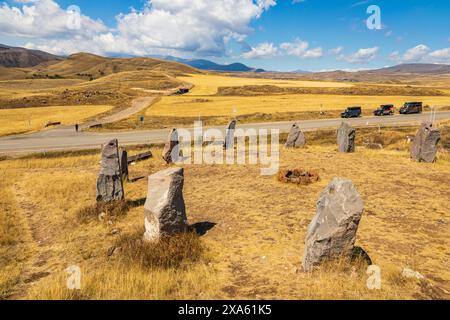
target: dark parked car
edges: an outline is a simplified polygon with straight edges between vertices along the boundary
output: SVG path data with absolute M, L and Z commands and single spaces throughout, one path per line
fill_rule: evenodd
M 423 109 L 422 102 L 407 102 L 402 106 L 400 110 L 400 114 L 411 114 L 422 113 Z
M 378 109 L 374 111 L 374 115 L 377 116 L 381 116 L 394 115 L 394 105 L 390 104 L 388 105 L 381 105 Z
M 349 107 L 344 111 L 346 112 L 341 113 L 341 117 L 344 118 L 360 117 L 362 113 L 361 107 L 359 106 L 355 106 L 353 107 Z

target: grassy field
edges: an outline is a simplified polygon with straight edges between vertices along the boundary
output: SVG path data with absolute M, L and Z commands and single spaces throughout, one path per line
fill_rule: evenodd
M 48 122 L 60 122 L 64 125 L 79 123 L 85 120 L 113 109 L 111 106 L 99 105 L 97 106 L 70 106 L 48 107 L 25 108 L 9 109 L 0 109 L 0 136 L 42 130 Z
M 272 85 L 282 87 L 330 87 L 334 88 L 341 87 L 352 87 L 352 84 L 338 82 L 316 81 L 285 80 L 255 78 L 235 77 L 223 75 L 207 74 L 195 74 L 193 75 L 178 77 L 179 80 L 191 83 L 195 86 L 188 95 L 212 95 L 216 94 L 219 87 L 224 87 L 233 86 L 237 87 L 249 85 Z
M 185 246 L 175 243 L 175 252 L 188 245 L 195 248 L 204 247 L 195 260 L 182 258 L 176 265 L 163 266 L 159 264 L 142 265 L 142 261 L 123 258 L 130 252 L 110 249 L 117 243 L 135 243 L 143 229 L 143 204 L 147 190 L 146 176 L 167 167 L 160 158 L 161 148 L 152 147 L 155 157 L 130 167 L 130 177 L 135 182 L 125 183 L 128 210 L 110 222 L 98 220 L 95 215 L 87 222 L 80 222 L 78 214 L 95 204 L 95 186 L 99 157 L 98 152 L 58 153 L 0 161 L 1 184 L 0 217 L 0 251 L 2 255 L 0 273 L 1 297 L 19 299 L 228 299 L 427 299 L 448 298 L 444 291 L 450 292 L 449 247 L 450 222 L 448 209 L 450 181 L 450 153 L 441 147 L 450 145 L 449 125 L 442 126 L 443 139 L 436 164 L 413 163 L 409 160 L 405 136 L 415 133 L 415 128 L 377 130 L 371 129 L 358 130 L 357 142 L 371 141 L 385 144 L 384 150 L 369 150 L 359 146 L 355 154 L 340 154 L 336 152 L 334 131 L 307 133 L 308 148 L 289 150 L 281 147 L 281 167 L 298 167 L 318 172 L 322 180 L 308 186 L 287 185 L 277 181 L 275 177 L 260 177 L 258 165 L 226 166 L 217 165 L 185 166 L 185 198 L 189 223 L 208 226 L 209 230 L 198 239 L 180 240 Z M 365 249 L 382 271 L 382 290 L 367 290 L 365 266 L 343 262 L 332 263 L 311 274 L 299 272 L 307 226 L 313 216 L 318 195 L 335 175 L 352 179 L 365 202 L 365 212 L 358 231 L 357 244 Z M 65 269 L 72 265 L 80 266 L 82 273 L 82 291 L 67 291 Z M 400 271 L 405 267 L 412 268 L 427 277 L 422 281 L 403 278 Z M 131 149 L 131 155 L 139 150 Z

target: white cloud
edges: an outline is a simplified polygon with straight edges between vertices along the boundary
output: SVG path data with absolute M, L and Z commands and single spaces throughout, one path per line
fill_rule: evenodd
M 360 49 L 356 52 L 348 56 L 342 57 L 348 62 L 354 64 L 366 64 L 372 61 L 376 58 L 379 51 L 379 47 L 374 47 L 372 48 L 364 48 Z
M 242 56 L 247 59 L 262 58 L 269 58 L 278 55 L 278 49 L 277 47 L 272 44 L 274 43 L 272 43 L 265 42 L 260 44 L 255 47 L 252 47 L 250 51 L 243 53 Z
M 442 49 L 431 52 L 429 55 L 435 62 L 448 63 L 450 63 L 450 48 L 444 48 L 446 49 Z
M 8 36 L 31 38 L 55 38 L 72 37 L 76 35 L 80 35 L 87 36 L 103 32 L 107 30 L 106 26 L 100 21 L 94 20 L 84 15 L 80 15 L 80 21 L 83 28 L 78 30 L 71 27 L 68 21 L 70 22 L 70 13 L 62 9 L 58 4 L 51 0 L 27 1 L 21 1 L 25 4 L 20 8 L 3 3 L 0 7 L 0 34 Z
M 73 31 L 67 28 L 68 13 L 52 0 L 42 0 L 20 8 L 4 5 L 0 7 L 0 34 L 21 37 L 32 37 L 36 39 L 29 43 L 27 47 L 44 48 L 52 52 L 68 54 L 84 50 L 96 53 L 126 53 L 139 55 L 152 54 L 177 54 L 182 56 L 188 53 L 193 53 L 201 55 L 223 55 L 226 51 L 226 43 L 232 39 L 242 41 L 254 30 L 249 26 L 252 20 L 257 19 L 266 11 L 277 4 L 275 0 L 149 0 L 142 11 L 133 10 L 125 14 L 120 14 L 116 17 L 117 25 L 114 29 L 108 29 L 99 21 L 95 21 L 86 16 L 82 16 L 81 29 Z
M 409 49 L 402 55 L 399 51 L 395 51 L 390 54 L 389 58 L 397 63 L 450 63 L 450 48 L 445 48 L 433 51 L 431 48 L 423 44 L 421 44 Z
M 283 53 L 289 56 L 294 56 L 302 58 L 318 58 L 323 56 L 323 49 L 320 47 L 309 49 L 309 43 L 299 39 L 297 39 L 293 42 L 285 42 L 280 45 L 280 49 L 283 50 Z

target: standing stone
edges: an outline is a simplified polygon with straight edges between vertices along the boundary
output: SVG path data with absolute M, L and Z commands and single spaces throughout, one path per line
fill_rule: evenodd
M 115 200 L 122 200 L 124 197 L 124 192 L 121 174 L 120 163 L 117 138 L 102 147 L 101 167 L 97 181 L 97 201 L 109 202 Z
M 363 201 L 351 181 L 346 179 L 335 177 L 321 194 L 317 203 L 317 211 L 308 228 L 305 244 L 305 248 L 302 265 L 304 271 L 310 271 L 322 262 L 328 260 L 341 257 L 351 257 L 354 246 L 358 226 L 363 213 Z
M 119 153 L 120 165 L 122 180 L 122 181 L 124 180 L 128 181 L 129 180 L 128 163 L 128 158 L 127 151 L 124 149 L 120 149 Z
M 346 153 L 350 153 L 355 151 L 355 141 L 356 133 L 355 129 L 351 127 L 351 126 L 344 122 L 343 121 L 340 127 L 337 132 L 337 137 L 338 151 L 341 152 Z
M 226 150 L 234 148 L 234 141 L 235 135 L 234 137 L 237 122 L 234 118 L 228 125 L 226 131 L 226 135 L 225 140 L 223 146 L 224 149 Z
M 428 122 L 423 122 L 415 137 L 412 142 L 410 153 L 411 157 L 414 161 L 431 163 L 435 162 L 436 158 L 437 150 L 437 145 L 441 138 L 440 129 L 432 127 L 432 123 Z
M 169 135 L 168 140 L 165 145 L 162 156 L 163 158 L 166 162 L 168 164 L 178 161 L 178 158 L 174 159 L 174 155 L 179 156 L 179 138 L 177 129 L 173 129 Z
M 184 232 L 188 229 L 185 205 L 183 195 L 184 172 L 183 168 L 170 168 L 158 172 L 148 177 L 148 193 L 144 208 L 145 210 L 145 226 L 144 241 L 153 241 L 158 240 L 161 236 Z
M 289 148 L 297 148 L 305 146 L 306 143 L 306 139 L 304 133 L 302 132 L 297 124 L 294 124 L 292 127 L 287 139 L 285 146 Z

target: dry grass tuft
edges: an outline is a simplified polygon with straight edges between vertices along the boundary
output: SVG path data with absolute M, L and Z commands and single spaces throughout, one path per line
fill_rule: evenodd
M 144 230 L 140 229 L 133 233 L 122 235 L 117 241 L 115 247 L 120 251 L 120 260 L 127 265 L 138 265 L 143 268 L 161 268 L 165 269 L 172 268 L 180 268 L 186 263 L 190 263 L 199 261 L 204 251 L 204 248 L 198 235 L 193 232 L 181 233 L 176 235 L 163 237 L 158 242 L 152 243 L 142 241 Z
M 87 223 L 96 220 L 104 221 L 115 220 L 119 217 L 126 215 L 129 210 L 131 206 L 129 202 L 125 201 L 115 201 L 110 203 L 98 202 L 92 205 L 82 208 L 76 212 L 76 216 L 77 220 L 81 223 Z

